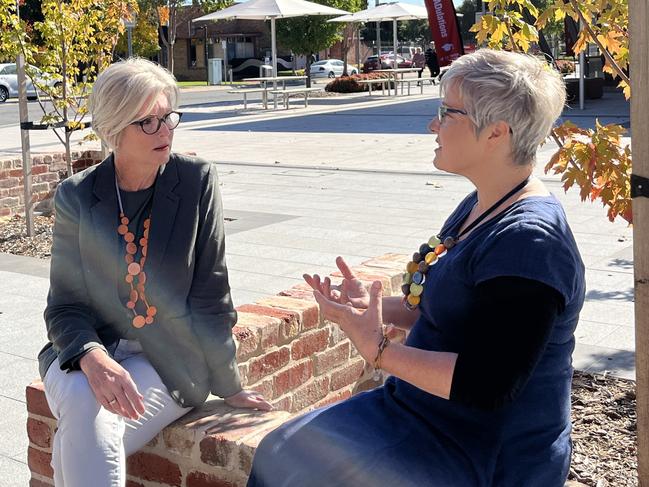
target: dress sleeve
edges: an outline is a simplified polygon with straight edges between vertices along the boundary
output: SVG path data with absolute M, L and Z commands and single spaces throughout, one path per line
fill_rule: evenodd
M 79 202 L 73 192 L 74 188 L 64 182 L 58 187 L 55 198 L 55 220 L 50 271 L 50 285 L 44 317 L 49 339 L 58 355 L 61 370 L 78 369 L 78 361 L 85 353 L 95 348 L 105 349 L 101 342 L 95 329 L 96 319 L 88 305 L 89 301 L 81 262 L 79 246 Z
M 189 303 L 193 328 L 198 337 L 210 370 L 211 393 L 223 397 L 227 397 L 240 391 L 241 387 L 235 355 L 236 349 L 232 335 L 232 328 L 238 318 L 231 299 L 225 256 L 225 239 L 222 206 L 215 165 L 211 164 L 208 171 L 200 202 L 199 225 L 196 244 L 196 261 L 193 279 L 189 297 Z
M 559 292 L 566 304 L 574 297 L 578 284 L 578 267 L 582 263 L 575 246 L 569 243 L 573 236 L 562 221 L 551 221 L 540 219 L 533 221 L 529 218 L 518 222 L 514 217 L 512 222 L 504 225 L 487 238 L 477 247 L 471 260 L 471 278 L 475 285 L 497 277 L 509 276 L 525 278 L 543 283 Z
M 513 401 L 524 388 L 545 350 L 555 322 L 563 307 L 563 298 L 556 290 L 538 281 L 516 277 L 499 277 L 482 282 L 476 286 L 475 300 L 467 317 L 465 337 L 456 362 L 451 388 L 450 399 L 485 410 L 496 410 Z

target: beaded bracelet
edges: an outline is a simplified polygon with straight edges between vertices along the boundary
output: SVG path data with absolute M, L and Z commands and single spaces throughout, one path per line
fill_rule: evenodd
M 387 347 L 391 343 L 389 338 L 386 333 L 385 328 L 382 331 L 382 338 L 380 342 L 379 342 L 377 354 L 374 360 L 373 364 L 374 370 L 373 378 L 376 382 L 380 379 L 381 363 L 381 357 L 383 352 Z

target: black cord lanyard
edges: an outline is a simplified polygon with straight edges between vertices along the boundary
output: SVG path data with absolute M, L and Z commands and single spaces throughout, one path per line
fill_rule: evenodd
M 457 235 L 457 237 L 448 237 L 443 240 L 446 247 L 450 248 L 448 244 L 450 244 L 452 239 L 451 247 L 458 242 L 461 237 L 469 232 L 477 226 L 488 216 L 494 211 L 505 201 L 522 189 L 528 184 L 530 178 L 528 177 L 520 183 L 485 211 L 478 216 L 475 220 Z

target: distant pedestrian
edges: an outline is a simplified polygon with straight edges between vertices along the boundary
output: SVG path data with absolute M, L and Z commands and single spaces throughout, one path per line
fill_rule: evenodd
M 426 58 L 421 48 L 417 47 L 415 53 L 412 58 L 413 67 L 419 68 L 418 74 L 418 78 L 422 78 L 422 73 L 426 65 Z
M 440 69 L 437 56 L 435 52 L 431 46 L 425 51 L 425 61 L 428 68 L 429 68 L 431 77 L 433 78 L 437 77 L 440 73 Z M 434 80 L 431 80 L 432 84 L 435 84 Z

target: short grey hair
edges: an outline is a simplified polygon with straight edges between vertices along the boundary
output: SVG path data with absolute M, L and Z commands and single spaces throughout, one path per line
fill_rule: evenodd
M 100 73 L 93 85 L 93 89 L 89 100 L 89 108 L 92 118 L 92 127 L 96 133 L 111 149 L 115 150 L 118 146 L 121 133 L 129 124 L 138 120 L 141 115 L 152 109 L 159 94 L 164 93 L 168 100 L 172 110 L 176 110 L 178 105 L 179 93 L 175 77 L 170 72 L 156 64 L 145 59 L 134 57 L 124 61 L 116 62 Z
M 555 122 L 561 114 L 565 104 L 566 94 L 565 85 L 559 72 L 540 59 L 524 54 L 488 49 L 481 49 L 473 53 L 465 55 L 456 60 L 443 76 L 440 84 L 442 95 L 453 87 L 457 88 L 464 104 L 464 108 L 475 125 L 477 135 L 490 124 L 500 121 L 507 123 L 512 129 L 512 156 L 515 164 L 524 165 L 534 163 L 537 149 L 549 134 Z

